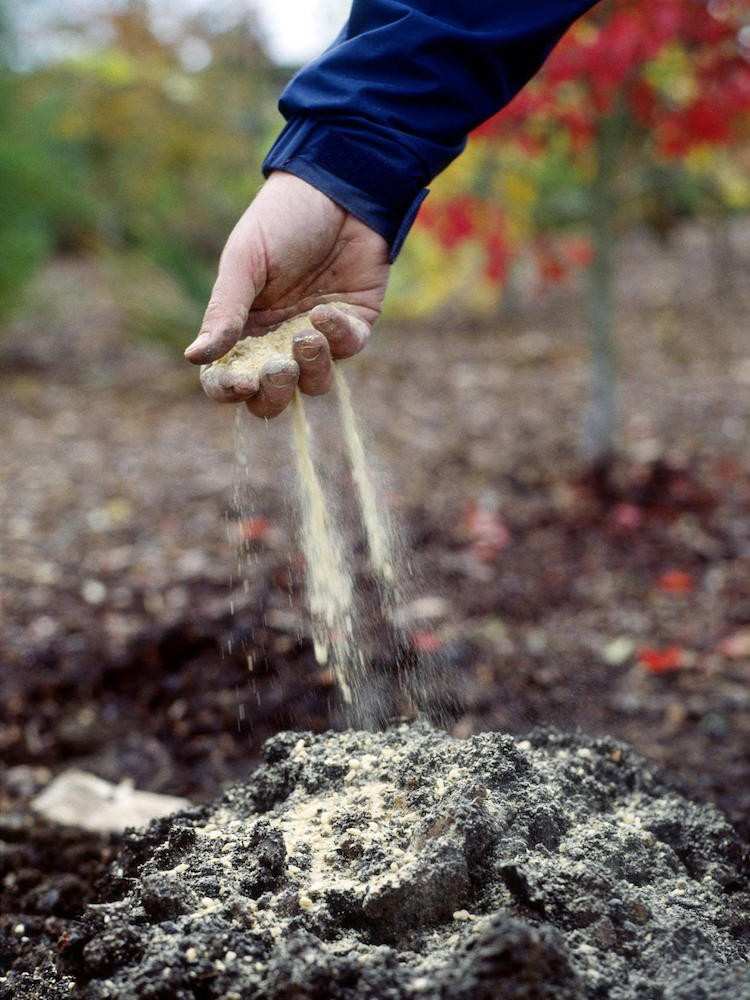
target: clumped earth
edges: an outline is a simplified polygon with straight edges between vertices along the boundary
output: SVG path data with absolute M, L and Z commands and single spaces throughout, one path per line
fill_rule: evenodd
M 536 731 L 524 739 L 494 733 L 459 741 L 421 725 L 402 724 L 382 733 L 281 734 L 265 743 L 264 762 L 248 783 L 235 786 L 218 801 L 155 823 L 126 837 L 101 899 L 61 938 L 56 966 L 14 976 L 0 996 L 48 998 L 79 995 L 87 1000 L 303 998 L 504 998 L 683 1000 L 750 997 L 748 861 L 731 826 L 713 806 L 693 803 L 666 787 L 637 753 L 613 740 Z

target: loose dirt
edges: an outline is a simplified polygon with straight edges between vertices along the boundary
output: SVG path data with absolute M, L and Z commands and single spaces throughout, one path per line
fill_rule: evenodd
M 265 744 L 265 764 L 214 804 L 156 822 L 126 839 L 101 900 L 61 942 L 61 974 L 49 967 L 30 994 L 31 974 L 16 976 L 14 996 L 57 997 L 65 990 L 90 1000 L 213 998 L 369 998 L 609 1000 L 750 997 L 750 899 L 746 860 L 732 828 L 715 808 L 690 802 L 663 785 L 644 760 L 622 743 L 538 731 L 521 740 L 493 733 L 459 741 L 424 727 L 401 725 L 384 733 L 281 734 Z
M 744 300 L 718 299 L 705 289 L 711 260 L 687 243 L 676 314 L 643 297 L 657 286 L 666 252 L 638 238 L 623 257 L 620 322 L 624 427 L 616 493 L 602 506 L 579 488 L 574 433 L 587 380 L 579 320 L 569 292 L 511 323 L 506 336 L 491 328 L 383 326 L 347 377 L 389 470 L 415 569 L 447 606 L 446 617 L 412 625 L 421 645 L 441 639 L 450 652 L 452 676 L 465 679 L 469 697 L 456 731 L 521 731 L 538 721 L 615 734 L 665 766 L 695 795 L 721 804 L 747 836 L 750 832 L 748 657 L 719 652 L 725 639 L 750 628 L 748 409 Z M 0 775 L 0 837 L 3 970 L 30 968 L 51 957 L 66 921 L 79 916 L 109 845 L 22 820 L 19 773 L 79 766 L 116 781 L 205 800 L 225 782 L 244 780 L 264 738 L 284 728 L 324 729 L 340 723 L 328 670 L 317 669 L 304 623 L 289 607 L 290 576 L 297 596 L 297 547 L 288 534 L 288 425 L 278 420 L 258 435 L 243 481 L 252 507 L 231 503 L 234 460 L 226 441 L 226 412 L 193 392 L 193 378 L 170 358 L 129 340 L 89 260 L 59 261 L 41 279 L 43 310 L 23 316 L 1 339 L 8 386 L 0 402 L 8 431 L 0 492 L 9 511 L 21 495 L 24 509 L 1 521 L 3 622 L 0 736 L 6 768 Z M 493 561 L 473 549 L 463 503 L 493 490 L 511 541 Z M 633 657 L 617 666 L 599 653 L 620 635 L 642 648 L 679 645 L 691 659 L 675 673 L 653 675 Z M 227 575 L 241 528 L 254 573 L 228 592 Z M 656 583 L 673 566 L 693 574 L 693 591 L 665 595 Z M 316 424 L 320 452 L 331 455 L 340 442 L 337 419 Z M 53 361 L 61 336 L 69 349 L 64 372 Z M 365 549 L 357 547 L 358 588 L 367 576 Z M 106 598 L 88 593 L 91 579 L 105 584 Z M 743 995 L 732 987 L 718 990 L 720 998 Z M 442 365 L 424 365 L 439 352 Z

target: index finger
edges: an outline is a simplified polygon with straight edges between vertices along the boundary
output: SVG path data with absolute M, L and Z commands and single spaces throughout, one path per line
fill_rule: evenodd
M 241 221 L 227 242 L 220 261 L 217 278 L 197 337 L 185 352 L 186 359 L 195 364 L 207 364 L 224 355 L 242 336 L 250 309 L 256 296 L 261 279 L 254 277 L 252 242 L 245 233 Z

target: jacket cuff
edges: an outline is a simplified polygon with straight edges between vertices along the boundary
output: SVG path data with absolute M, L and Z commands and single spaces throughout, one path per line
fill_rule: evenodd
M 384 238 L 389 245 L 389 262 L 395 260 L 427 194 L 423 169 L 403 146 L 379 135 L 375 144 L 365 125 L 349 121 L 335 124 L 308 118 L 292 118 L 284 128 L 266 157 L 262 169 L 266 178 L 273 170 L 284 170 L 311 184 Z

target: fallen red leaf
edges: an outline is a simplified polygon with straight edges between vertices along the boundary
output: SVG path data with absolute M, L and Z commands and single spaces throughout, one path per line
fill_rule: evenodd
M 640 508 L 633 504 L 627 503 L 618 503 L 612 510 L 610 515 L 611 523 L 616 530 L 623 531 L 635 531 L 641 526 L 643 519 L 643 514 Z
M 684 664 L 684 652 L 680 646 L 670 646 L 662 649 L 654 648 L 644 648 L 639 651 L 637 657 L 639 665 L 653 674 L 659 674 L 673 672 L 680 669 Z
M 240 524 L 240 536 L 243 541 L 260 541 L 264 539 L 272 529 L 272 523 L 268 518 L 261 516 L 244 519 Z
M 412 645 L 420 652 L 433 653 L 442 647 L 442 642 L 435 632 L 425 630 L 413 632 L 411 636 Z
M 657 587 L 665 593 L 676 594 L 685 594 L 691 592 L 694 588 L 694 577 L 688 572 L 674 569 L 666 571 L 660 576 L 657 582 Z

